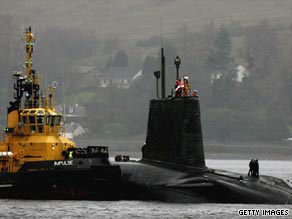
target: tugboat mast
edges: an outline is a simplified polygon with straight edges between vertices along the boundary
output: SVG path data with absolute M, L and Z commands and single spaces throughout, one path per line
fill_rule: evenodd
M 33 65 L 32 60 L 32 56 L 35 38 L 32 32 L 32 28 L 30 27 L 26 29 L 24 38 L 25 42 L 26 59 L 25 62 L 25 76 L 17 72 L 13 75 L 16 80 L 16 84 L 13 86 L 16 91 L 14 95 L 15 102 L 10 102 L 11 106 L 8 109 L 8 113 L 15 109 L 20 111 L 21 107 L 28 108 L 36 108 L 40 106 L 41 102 L 39 92 L 40 88 L 39 79 L 36 74 L 36 71 L 32 67 Z M 22 100 L 24 93 L 25 97 L 24 103 Z
M 31 60 L 32 56 L 33 50 L 35 38 L 32 32 L 32 30 L 30 26 L 29 28 L 27 28 L 25 33 L 26 49 L 26 60 L 25 64 L 26 68 L 26 74 L 27 78 L 30 78 L 31 75 L 32 59 Z

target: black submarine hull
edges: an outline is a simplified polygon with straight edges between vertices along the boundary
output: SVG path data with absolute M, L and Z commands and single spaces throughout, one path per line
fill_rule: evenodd
M 283 180 L 269 176 L 251 177 L 221 170 L 216 170 L 208 168 L 205 164 L 202 129 L 201 126 L 201 117 L 199 100 L 197 96 L 193 97 L 175 97 L 156 99 L 150 101 L 146 141 L 142 148 L 142 159 L 138 161 L 120 162 L 122 177 L 123 192 L 120 196 L 126 199 L 151 200 L 158 200 L 168 202 L 211 203 L 230 203 L 263 204 L 292 204 L 291 196 L 292 192 L 292 188 Z
M 28 162 L 16 173 L 1 173 L 0 178 L 0 198 L 38 199 L 83 200 L 119 200 L 119 190 L 121 175 L 121 171 L 119 165 L 112 165 L 98 158 L 77 158 L 77 159 L 57 161 L 48 161 Z
M 157 200 L 165 202 L 186 203 L 234 203 L 257 204 L 292 204 L 292 188 L 284 181 L 275 177 L 265 176 L 256 177 L 244 176 L 239 174 L 221 170 L 217 170 L 206 168 L 200 169 L 189 166 L 176 165 L 169 163 L 144 159 L 140 161 L 133 161 L 120 163 L 122 174 L 122 189 L 121 198 L 131 200 Z

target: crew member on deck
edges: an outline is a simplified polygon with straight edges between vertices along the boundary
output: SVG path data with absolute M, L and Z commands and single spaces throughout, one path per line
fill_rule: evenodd
M 181 97 L 182 93 L 183 84 L 182 80 L 178 79 L 180 80 L 176 80 L 175 91 L 175 96 L 177 97 Z
M 188 97 L 190 93 L 190 85 L 188 81 L 188 77 L 184 77 L 183 79 L 184 87 L 184 91 L 183 95 L 184 97 Z
M 252 160 L 249 162 L 249 169 L 248 176 L 251 176 L 249 175 L 254 176 L 254 159 L 250 159 Z
M 73 159 L 73 150 L 70 150 L 69 153 L 69 159 Z
M 249 168 L 248 176 L 250 176 L 250 175 L 254 177 L 259 177 L 259 164 L 257 159 L 255 160 L 256 159 L 251 159 L 250 164 L 249 162 L 249 166 L 250 170 Z
M 259 177 L 259 164 L 257 158 L 254 163 L 254 167 L 255 177 Z
M 198 97 L 198 94 L 197 90 L 193 90 L 192 95 L 192 97 Z

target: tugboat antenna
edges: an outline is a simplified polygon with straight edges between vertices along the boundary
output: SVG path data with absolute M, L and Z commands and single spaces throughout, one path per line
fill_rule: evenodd
M 30 78 L 31 74 L 32 61 L 31 59 L 33 51 L 34 42 L 35 40 L 34 35 L 33 35 L 31 26 L 30 25 L 28 29 L 27 27 L 25 34 L 26 44 L 26 60 L 25 64 L 26 68 L 26 72 L 27 78 Z

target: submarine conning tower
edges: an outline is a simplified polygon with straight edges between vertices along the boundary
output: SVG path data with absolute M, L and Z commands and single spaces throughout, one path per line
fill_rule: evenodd
M 191 166 L 201 168 L 205 168 L 205 162 L 200 114 L 200 106 L 198 96 L 195 90 L 191 95 L 187 76 L 180 80 L 179 77 L 178 69 L 180 62 L 178 55 L 175 60 L 175 64 L 177 67 L 177 79 L 175 87 L 175 95 L 165 98 L 162 91 L 162 97 L 159 99 L 159 89 L 157 88 L 157 99 L 154 99 L 150 101 L 149 113 L 147 131 L 146 142 L 142 149 L 143 155 L 143 159 L 160 161 L 175 164 Z M 164 67 L 162 67 L 162 73 L 161 84 L 164 84 Z M 157 87 L 159 85 L 158 81 L 160 77 L 159 72 L 154 72 L 157 79 Z M 164 65 L 163 48 L 162 50 L 162 66 Z

